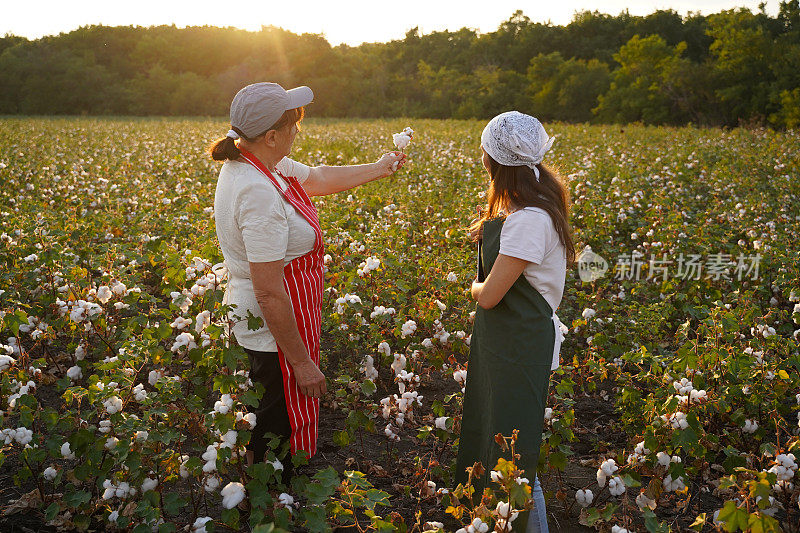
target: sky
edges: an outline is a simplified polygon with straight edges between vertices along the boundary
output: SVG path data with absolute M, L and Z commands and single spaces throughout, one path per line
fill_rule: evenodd
M 343 43 L 355 46 L 364 42 L 384 42 L 402 38 L 409 29 L 416 27 L 424 34 L 467 27 L 483 33 L 494 31 L 518 9 L 535 22 L 550 22 L 556 25 L 568 24 L 575 12 L 588 9 L 616 15 L 627 9 L 633 15 L 644 15 L 659 9 L 672 9 L 683 15 L 690 11 L 708 14 L 736 7 L 747 7 L 754 11 L 758 10 L 759 0 L 606 0 L 602 2 L 582 0 L 533 1 L 511 0 L 462 1 L 420 0 L 214 0 L 138 0 L 134 1 L 106 0 L 34 0 L 26 1 L 4 0 L 0 3 L 0 35 L 11 34 L 34 38 L 66 32 L 88 24 L 148 26 L 173 23 L 179 27 L 201 25 L 230 26 L 256 31 L 263 25 L 273 25 L 298 33 L 322 33 L 333 46 Z M 779 0 L 767 0 L 765 9 L 772 17 L 778 13 Z

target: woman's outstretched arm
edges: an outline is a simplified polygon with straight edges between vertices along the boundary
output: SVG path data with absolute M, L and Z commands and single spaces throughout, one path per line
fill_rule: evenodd
M 502 299 L 510 288 L 523 272 L 529 261 L 499 253 L 485 282 L 473 281 L 471 289 L 472 296 L 483 309 L 490 309 L 497 305 Z
M 320 196 L 332 194 L 353 188 L 359 185 L 393 174 L 392 164 L 398 162 L 398 169 L 405 163 L 406 155 L 400 152 L 385 153 L 377 162 L 367 164 L 343 166 L 320 166 L 311 168 L 308 178 L 301 184 L 309 196 Z

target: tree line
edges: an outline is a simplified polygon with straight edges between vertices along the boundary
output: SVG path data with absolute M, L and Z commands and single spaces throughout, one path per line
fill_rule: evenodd
M 739 7 L 709 15 L 660 10 L 642 17 L 623 12 L 616 16 L 589 11 L 577 12 L 568 25 L 537 24 L 518 10 L 495 31 L 482 34 L 467 28 L 421 35 L 417 28 L 409 30 L 403 39 L 382 43 L 331 46 L 321 34 L 298 34 L 268 25 L 256 32 L 232 28 L 156 26 L 146 27 L 94 25 L 34 40 L 8 34 L 0 40 L 0 114 L 227 115 L 231 98 L 240 87 L 255 81 L 275 81 L 286 87 L 309 85 L 316 92 L 312 115 L 339 117 L 487 118 L 513 108 L 547 120 L 581 122 L 720 125 L 752 124 L 794 128 L 800 125 L 800 8 L 797 0 L 782 1 L 776 16 Z

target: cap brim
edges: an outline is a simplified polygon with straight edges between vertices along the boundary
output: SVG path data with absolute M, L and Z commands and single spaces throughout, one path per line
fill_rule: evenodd
M 286 91 L 289 97 L 289 101 L 285 110 L 293 109 L 305 106 L 309 104 L 313 101 L 313 92 L 308 86 L 301 86 Z

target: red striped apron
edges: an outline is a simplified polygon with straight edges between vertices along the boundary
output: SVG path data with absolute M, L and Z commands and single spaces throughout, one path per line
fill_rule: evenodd
M 287 190 L 283 191 L 275 177 L 257 157 L 240 147 L 242 157 L 266 176 L 283 195 L 286 200 L 310 223 L 316 235 L 315 245 L 310 252 L 289 262 L 284 268 L 284 284 L 291 301 L 298 330 L 311 358 L 318 367 L 320 363 L 321 312 L 323 291 L 323 240 L 317 210 L 305 191 L 294 177 L 288 177 L 278 173 L 288 184 Z M 291 366 L 285 358 L 279 345 L 278 352 L 283 375 L 285 398 L 292 429 L 290 450 L 293 455 L 299 450 L 307 451 L 309 458 L 316 454 L 319 407 L 319 399 L 308 397 L 302 394 L 295 380 Z

